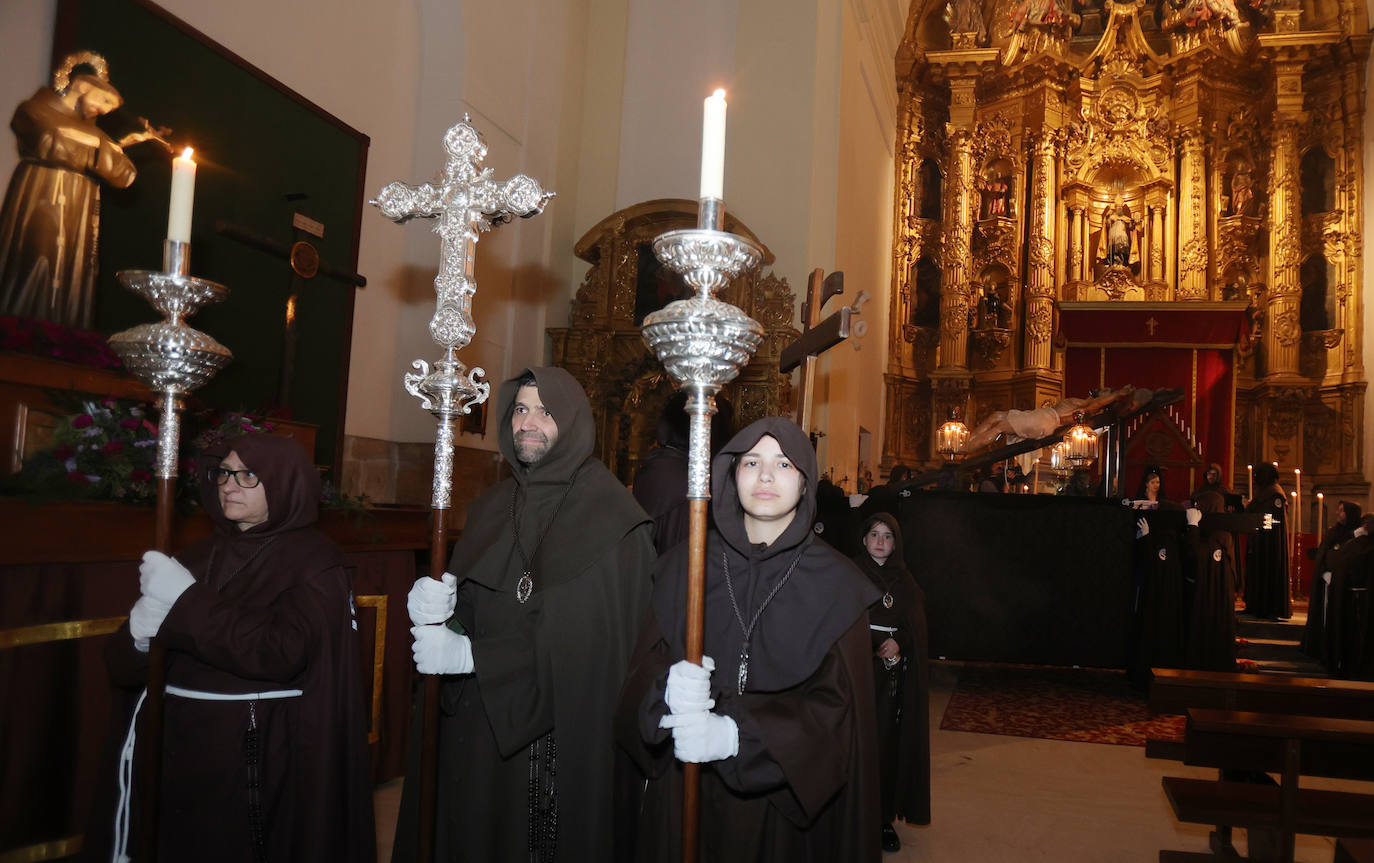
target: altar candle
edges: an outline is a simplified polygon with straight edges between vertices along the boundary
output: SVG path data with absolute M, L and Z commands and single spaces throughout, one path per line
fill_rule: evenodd
M 718 89 L 704 101 L 704 110 L 700 188 L 699 198 L 723 199 L 723 175 L 725 152 L 726 102 L 724 89 Z
M 1321 492 L 1317 492 L 1316 495 L 1318 510 L 1317 536 L 1319 541 L 1324 533 L 1324 494 Z
M 1289 518 L 1290 549 L 1290 553 L 1293 553 L 1297 538 L 1296 512 L 1297 506 L 1297 492 L 1295 491 L 1289 493 L 1293 500 L 1293 515 Z
M 1293 495 L 1295 499 L 1295 531 L 1300 534 L 1302 525 L 1301 510 L 1302 501 L 1301 490 L 1301 469 L 1295 469 L 1295 491 Z
M 1248 498 L 1253 499 L 1254 492 L 1253 491 L 1253 465 L 1247 463 L 1248 485 Z
M 192 157 L 193 149 L 187 146 L 180 157 L 173 159 L 167 235 L 168 240 L 185 243 L 190 243 L 196 168 L 196 164 Z

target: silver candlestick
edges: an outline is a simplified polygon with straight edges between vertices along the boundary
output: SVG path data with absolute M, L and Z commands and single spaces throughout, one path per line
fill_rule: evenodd
M 139 325 L 111 336 L 107 341 L 134 377 L 159 394 L 161 415 L 159 427 L 156 476 L 160 479 L 171 479 L 177 476 L 180 428 L 178 412 L 181 398 L 202 386 L 232 359 L 232 353 L 210 336 L 186 325 L 184 320 L 206 303 L 223 301 L 229 291 L 224 285 L 189 275 L 190 243 L 165 240 L 164 245 L 164 271 L 125 270 L 115 275 L 123 286 L 147 299 L 165 318 L 160 322 Z

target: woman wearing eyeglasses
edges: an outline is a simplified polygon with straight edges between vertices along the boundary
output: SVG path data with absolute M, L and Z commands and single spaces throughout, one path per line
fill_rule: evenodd
M 136 690 L 145 685 L 149 640 L 154 637 L 168 649 L 158 843 L 161 860 L 236 861 L 371 861 L 376 857 L 368 757 L 354 602 L 339 548 L 316 529 L 320 478 L 302 447 L 290 439 L 267 434 L 234 438 L 207 456 L 201 500 L 215 527 L 213 535 L 173 557 L 149 550 L 140 568 L 141 595 L 106 653 L 115 684 Z M 139 824 L 136 800 L 132 819 L 116 821 L 116 847 L 128 824 Z M 128 760 L 139 743 L 131 732 L 124 748 Z

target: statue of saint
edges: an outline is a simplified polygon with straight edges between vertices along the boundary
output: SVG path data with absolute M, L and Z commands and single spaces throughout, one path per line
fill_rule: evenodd
M 996 284 L 990 282 L 984 284 L 978 301 L 979 313 L 979 327 L 984 329 L 1007 328 L 1010 322 L 1011 306 L 1001 297 Z
M 1010 185 L 1006 178 L 992 177 L 984 181 L 982 192 L 984 199 L 984 217 L 988 218 L 1009 215 L 1007 203 L 1010 189 Z
M 987 37 L 981 0 L 948 0 L 945 16 L 951 33 L 977 33 L 977 41 L 981 44 Z
M 1141 226 L 1131 215 L 1129 208 L 1118 195 L 1115 200 L 1104 208 L 1101 235 L 1101 260 L 1109 266 L 1129 266 L 1137 261 L 1136 235 L 1141 231 Z
M 144 141 L 158 141 L 171 150 L 162 136 L 167 130 L 153 130 L 148 124 L 116 141 L 96 125 L 95 119 L 120 107 L 124 100 L 110 82 L 105 59 L 96 53 L 82 52 L 68 56 L 55 72 L 52 88 L 44 87 L 18 106 L 11 123 L 22 159 L 11 178 L 0 216 L 0 313 L 54 321 L 70 327 L 92 327 L 101 181 L 123 189 L 133 183 L 137 170 L 123 148 Z
M 1231 182 L 1231 215 L 1247 215 L 1253 200 L 1253 182 L 1252 169 L 1248 163 L 1242 162 L 1236 166 Z

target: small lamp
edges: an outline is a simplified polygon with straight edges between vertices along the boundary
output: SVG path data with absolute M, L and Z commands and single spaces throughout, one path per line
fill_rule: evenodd
M 1084 417 L 1082 412 L 1077 412 L 1075 416 L 1075 424 L 1065 434 L 1063 441 L 1066 448 L 1066 458 L 1071 467 L 1075 469 L 1088 467 L 1096 459 L 1097 441 L 1097 434 L 1093 429 L 1084 424 Z
M 1050 446 L 1050 460 L 1051 468 L 1056 475 L 1061 478 L 1067 477 L 1070 472 L 1070 464 L 1068 458 L 1068 444 L 1062 440 Z
M 950 408 L 948 421 L 937 430 L 936 443 L 936 450 L 951 462 L 963 456 L 964 448 L 970 433 L 967 427 L 959 418 L 959 411 L 957 407 Z

